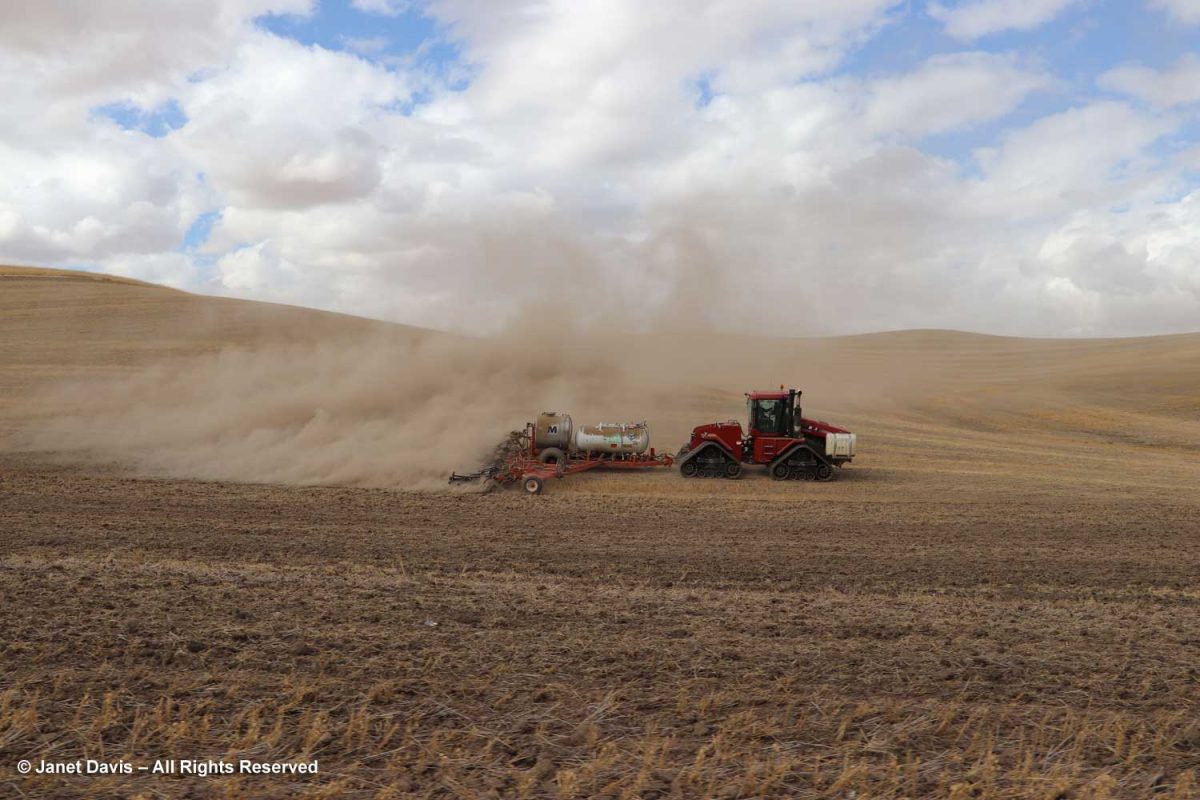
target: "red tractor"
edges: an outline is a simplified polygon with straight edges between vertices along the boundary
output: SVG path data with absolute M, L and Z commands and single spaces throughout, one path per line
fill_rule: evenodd
M 747 393 L 748 431 L 744 433 L 738 421 L 712 423 L 694 428 L 689 443 L 682 448 L 679 455 L 680 472 L 685 477 L 713 477 L 736 478 L 740 476 L 743 464 L 765 465 L 771 476 L 777 480 L 802 479 L 825 481 L 834 479 L 834 469 L 853 460 L 856 434 L 826 423 L 804 418 L 801 413 L 799 389 Z

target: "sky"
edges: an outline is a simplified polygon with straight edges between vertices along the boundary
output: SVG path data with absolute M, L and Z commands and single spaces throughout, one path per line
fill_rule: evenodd
M 780 335 L 828 335 L 911 328 L 944 328 L 1024 336 L 1127 336 L 1200 330 L 1200 0 L 657 0 L 175 0 L 59 0 L 43 3 L 0 0 L 0 262 L 79 268 L 136 277 L 202 293 L 304 305 L 442 329 L 487 333 L 534 318 L 647 331 L 661 324 Z

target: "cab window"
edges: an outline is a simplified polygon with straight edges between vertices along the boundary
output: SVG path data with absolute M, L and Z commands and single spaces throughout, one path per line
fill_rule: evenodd
M 781 435 L 784 427 L 784 402 L 780 400 L 759 400 L 754 403 L 754 415 L 751 421 L 753 429 L 763 433 Z

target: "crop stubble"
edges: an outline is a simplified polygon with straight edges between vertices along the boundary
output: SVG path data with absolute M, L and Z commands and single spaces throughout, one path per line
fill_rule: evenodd
M 754 796 L 989 797 L 1192 796 L 1200 733 L 1196 712 L 1200 548 L 1186 502 L 1147 509 L 1093 499 L 1062 508 L 981 501 L 828 502 L 813 485 L 787 497 L 761 475 L 744 481 L 763 493 L 723 498 L 717 483 L 702 491 L 621 496 L 605 481 L 554 484 L 543 498 L 144 480 L 18 461 L 6 463 L 0 518 L 7 532 L 0 582 L 5 691 L 0 702 L 0 759 L 8 770 L 16 758 L 238 757 L 321 760 L 320 779 L 299 783 L 277 778 L 2 778 L 10 787 L 55 796 L 294 794 L 413 796 Z

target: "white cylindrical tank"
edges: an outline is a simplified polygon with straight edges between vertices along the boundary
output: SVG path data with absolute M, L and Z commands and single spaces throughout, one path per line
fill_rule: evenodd
M 619 424 L 605 423 L 581 426 L 575 429 L 574 444 L 576 450 L 588 453 L 604 453 L 620 455 L 642 454 L 648 449 L 650 441 L 647 423 L 643 422 Z

